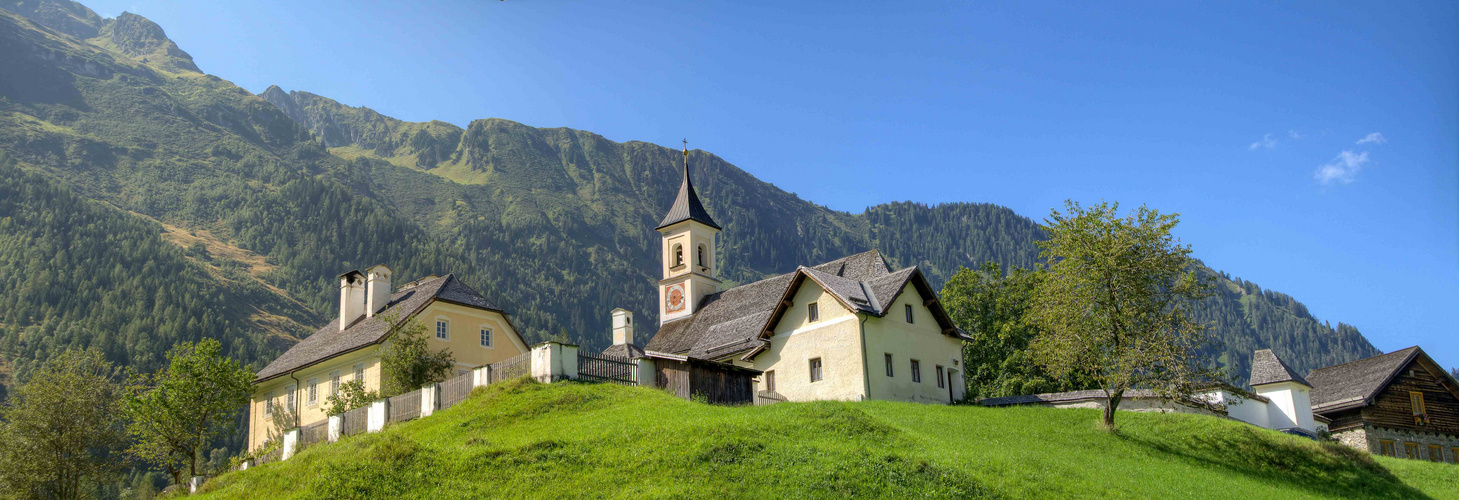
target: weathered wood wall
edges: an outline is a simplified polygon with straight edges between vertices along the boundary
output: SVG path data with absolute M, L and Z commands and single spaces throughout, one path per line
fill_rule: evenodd
M 1368 425 L 1459 435 L 1459 399 L 1441 385 L 1441 379 L 1416 359 L 1401 370 L 1398 376 L 1375 398 L 1373 404 L 1363 409 L 1363 419 Z M 1428 425 L 1415 425 L 1409 391 L 1422 392 L 1429 421 Z
M 754 402 L 753 373 L 719 366 L 715 364 L 703 362 L 686 362 L 661 359 L 655 359 L 655 386 L 665 389 L 681 398 L 690 399 L 696 396 L 703 396 L 710 404 L 750 404 Z

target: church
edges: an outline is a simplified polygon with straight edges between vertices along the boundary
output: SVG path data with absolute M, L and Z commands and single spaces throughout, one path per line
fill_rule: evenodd
M 662 234 L 662 278 L 658 283 L 659 326 L 652 338 L 642 347 L 632 341 L 631 315 L 621 309 L 615 311 L 614 343 L 603 354 L 651 360 L 656 367 L 654 376 L 657 386 L 675 389 L 675 369 L 684 369 L 689 384 L 677 383 L 680 394 L 725 390 L 717 382 L 753 384 L 747 391 L 757 405 L 783 401 L 838 400 L 891 400 L 946 404 L 964 398 L 962 350 L 966 335 L 953 324 L 924 275 L 915 266 L 893 271 L 879 251 L 873 250 L 723 290 L 716 258 L 716 241 L 721 229 L 701 203 L 689 175 L 687 146 L 682 181 L 675 201 L 656 229 Z M 710 397 L 710 401 L 749 402 L 745 397 Z

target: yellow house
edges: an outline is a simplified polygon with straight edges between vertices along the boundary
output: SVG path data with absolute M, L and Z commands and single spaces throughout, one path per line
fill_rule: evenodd
M 458 375 L 474 368 L 526 353 L 529 349 L 504 311 L 452 275 L 427 277 L 404 285 L 391 293 L 391 268 L 377 264 L 364 272 L 351 271 L 340 276 L 340 310 L 338 318 L 297 344 L 256 374 L 256 389 L 250 405 L 248 447 L 253 450 L 289 428 L 306 426 L 328 419 L 326 399 L 348 381 L 362 380 L 367 391 L 381 389 L 381 352 L 389 344 L 387 316 L 416 320 L 426 327 L 431 351 L 449 348 L 456 362 Z
M 962 348 L 966 335 L 954 326 L 925 277 L 914 267 L 893 272 L 879 252 L 873 250 L 722 291 L 714 255 L 715 239 L 720 229 L 703 207 L 689 177 L 687 161 L 678 197 L 658 228 L 662 235 L 663 279 L 659 282 L 660 328 L 643 348 L 643 358 L 694 359 L 730 364 L 763 372 L 754 382 L 756 401 L 859 400 L 872 399 L 946 403 L 964 398 Z M 615 327 L 615 345 L 604 353 L 633 352 L 632 335 L 617 335 Z

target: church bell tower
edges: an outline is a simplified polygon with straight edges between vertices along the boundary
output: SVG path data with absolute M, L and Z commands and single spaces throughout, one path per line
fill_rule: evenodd
M 662 278 L 659 282 L 661 324 L 690 316 L 705 296 L 718 292 L 721 282 L 717 277 L 718 270 L 715 253 L 715 239 L 721 228 L 713 220 L 698 198 L 693 186 L 687 164 L 688 152 L 685 140 L 683 178 L 675 201 L 657 228 L 662 237 Z

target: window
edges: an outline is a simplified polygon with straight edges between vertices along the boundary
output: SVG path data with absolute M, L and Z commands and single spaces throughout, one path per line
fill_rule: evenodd
M 1429 450 L 1429 460 L 1435 462 L 1444 462 L 1442 447 L 1438 445 L 1432 444 L 1428 446 Z
M 1395 442 L 1391 440 L 1380 440 L 1380 454 L 1385 456 L 1396 457 Z
M 886 376 L 890 377 L 894 377 L 893 360 L 893 356 L 888 353 L 884 355 L 885 362 Z
M 1419 447 L 1418 443 L 1409 442 L 1405 442 L 1404 444 L 1406 451 L 1406 458 L 1413 459 L 1419 459 Z
M 363 383 L 366 365 L 362 362 L 358 363 L 354 366 L 354 376 L 353 380 Z
M 265 416 L 271 416 L 273 409 L 273 399 L 274 397 L 272 391 L 265 394 L 264 399 L 263 411 Z
M 921 383 L 920 368 L 920 362 L 917 360 L 910 360 L 910 367 L 912 379 L 914 383 Z
M 817 382 L 822 380 L 822 362 L 821 358 L 814 358 L 809 361 L 810 373 L 810 378 L 811 382 Z
M 286 390 L 285 401 L 286 411 L 292 412 L 295 411 L 295 403 L 297 392 L 297 385 L 289 385 Z
M 1426 425 L 1427 421 L 1427 417 L 1425 411 L 1423 393 L 1411 390 L 1410 395 L 1412 411 L 1414 419 L 1416 425 Z
M 705 246 L 701 244 L 697 248 L 697 263 L 700 267 L 707 268 L 707 261 L 705 257 Z
M 441 319 L 437 319 L 436 326 L 436 338 L 440 340 L 449 340 L 449 325 L 447 320 Z
M 493 347 L 492 330 L 488 328 L 481 328 L 479 332 L 479 341 L 481 346 L 484 347 L 489 348 Z
M 775 372 L 772 370 L 765 372 L 766 379 L 765 380 L 765 390 L 769 392 L 775 392 Z
M 341 381 L 341 372 L 337 370 L 330 372 L 330 382 L 329 395 L 334 396 L 338 395 Z
M 308 386 L 307 391 L 307 397 L 306 402 L 308 406 L 313 406 L 317 404 L 318 400 L 318 393 L 317 388 L 318 382 L 317 378 L 310 378 L 307 382 Z
M 937 379 L 937 388 L 946 388 L 946 382 L 944 378 L 944 368 L 940 365 L 935 366 L 935 372 Z
M 814 322 L 818 321 L 819 317 L 818 312 L 818 303 L 813 302 L 813 303 L 808 304 L 807 309 L 808 318 L 808 322 Z
M 913 307 L 909 304 L 904 305 L 905 316 L 906 322 L 910 324 L 914 323 L 913 312 Z
M 1459 447 L 1451 448 L 1451 454 L 1450 463 L 1459 463 Z
M 673 265 L 670 267 L 676 268 L 680 267 L 684 265 L 684 261 L 682 245 L 678 244 L 674 244 L 672 248 L 673 252 Z

